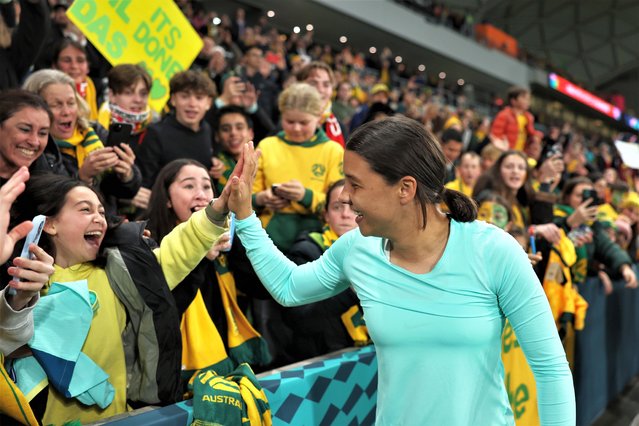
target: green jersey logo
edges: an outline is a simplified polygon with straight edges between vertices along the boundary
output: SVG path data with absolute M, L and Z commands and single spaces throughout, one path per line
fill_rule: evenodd
M 326 169 L 324 165 L 316 163 L 312 167 L 312 172 L 316 177 L 320 177 L 324 175 L 326 171 Z

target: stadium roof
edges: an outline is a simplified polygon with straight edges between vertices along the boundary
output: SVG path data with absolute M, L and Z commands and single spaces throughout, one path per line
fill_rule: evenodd
M 486 21 L 514 36 L 522 47 L 534 56 L 550 63 L 559 74 L 593 92 L 611 93 L 617 91 L 626 97 L 626 109 L 633 109 L 635 116 L 639 116 L 639 1 L 635 0 L 439 0 L 451 9 L 472 13 L 475 23 Z M 371 33 L 371 27 L 323 6 L 332 2 L 349 2 L 365 9 L 367 2 L 378 4 L 382 1 L 392 1 L 398 3 L 412 2 L 423 5 L 430 4 L 428 0 L 236 0 L 240 4 L 250 5 L 266 10 L 272 7 L 278 10 L 279 23 L 285 23 L 290 26 L 312 21 L 330 22 L 330 26 L 316 26 L 317 39 L 332 39 L 329 34 L 342 34 L 347 27 L 350 33 L 349 44 L 362 48 L 373 34 L 382 35 L 387 45 L 398 51 L 404 50 L 406 57 L 419 56 L 414 46 L 394 35 L 377 32 Z M 446 69 L 452 75 L 459 75 L 491 90 L 500 91 L 506 87 L 485 74 L 477 73 L 438 55 L 429 55 L 429 63 L 438 69 Z M 208 3 L 219 4 L 219 0 L 204 0 Z
M 474 15 L 476 23 L 485 20 L 515 37 L 521 46 L 538 57 L 544 58 L 556 68 L 564 71 L 566 77 L 584 85 L 589 90 L 610 92 L 616 90 L 625 95 L 628 107 L 634 109 L 635 115 L 639 115 L 639 2 L 635 0 L 445 0 L 445 4 L 452 9 L 464 10 Z

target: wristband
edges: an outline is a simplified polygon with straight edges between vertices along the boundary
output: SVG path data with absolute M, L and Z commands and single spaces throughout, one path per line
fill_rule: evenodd
M 212 205 L 218 199 L 214 199 L 206 206 L 205 211 L 207 216 L 210 221 L 217 226 L 224 227 L 225 224 L 228 217 L 228 212 L 225 214 L 220 214 L 213 210 Z

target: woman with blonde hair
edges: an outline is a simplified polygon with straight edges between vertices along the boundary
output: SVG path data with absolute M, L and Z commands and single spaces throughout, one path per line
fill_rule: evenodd
M 132 150 L 127 144 L 106 148 L 89 123 L 89 108 L 77 91 L 74 80 L 66 74 L 58 70 L 46 69 L 35 72 L 25 81 L 23 88 L 42 97 L 53 113 L 53 121 L 51 122 L 50 133 L 63 156 L 66 167 L 70 173 L 85 182 L 99 185 L 105 195 L 113 195 L 119 198 L 133 198 L 141 185 L 141 174 L 134 164 L 135 156 Z

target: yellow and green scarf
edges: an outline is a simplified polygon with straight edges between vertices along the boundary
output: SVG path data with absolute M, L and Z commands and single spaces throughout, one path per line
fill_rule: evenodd
M 105 147 L 92 127 L 90 127 L 83 131 L 76 126 L 73 135 L 67 140 L 54 140 L 62 153 L 77 159 L 78 167 L 81 168 L 87 156 L 93 151 L 103 148 Z
M 563 229 L 560 229 L 561 239 L 551 249 L 543 281 L 543 288 L 548 300 L 569 362 L 572 368 L 574 357 L 574 331 L 583 329 L 585 325 L 585 320 L 588 304 L 583 297 L 579 294 L 577 286 L 573 282 L 571 268 L 577 261 L 578 257 L 573 243 L 566 235 Z
M 34 415 L 26 398 L 10 377 L 4 367 L 4 355 L 0 352 L 0 412 L 16 420 L 22 424 L 30 426 L 36 426 L 39 424 Z
M 588 265 L 588 255 L 586 246 L 585 244 L 575 248 L 576 258 L 577 256 L 576 262 L 573 263 L 571 267 L 571 274 L 573 283 L 578 284 L 584 283 L 587 277 Z M 555 205 L 553 214 L 556 217 L 568 218 L 574 211 L 574 209 L 566 205 Z
M 97 91 L 94 83 L 90 77 L 86 75 L 84 82 L 80 83 L 76 83 L 76 88 L 81 97 L 87 102 L 89 109 L 89 120 L 93 121 L 97 120 L 98 116 L 97 97 Z
M 232 371 L 234 367 L 242 363 L 257 364 L 267 364 L 271 359 L 266 342 L 261 336 L 251 325 L 237 304 L 237 296 L 234 278 L 227 266 L 225 255 L 220 255 L 215 261 L 216 276 L 219 287 L 227 321 L 227 331 L 228 351 L 226 350 L 221 334 L 222 330 L 217 329 L 209 314 L 201 293 L 198 289 L 195 297 L 183 315 L 181 324 L 182 336 L 182 363 L 183 370 L 190 371 L 210 368 L 222 374 Z
M 244 363 L 227 375 L 218 375 L 215 371 L 208 369 L 193 376 L 189 383 L 189 387 L 193 392 L 193 426 L 235 425 L 248 426 L 272 426 L 272 420 L 270 407 L 265 394 L 249 365 Z

